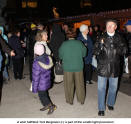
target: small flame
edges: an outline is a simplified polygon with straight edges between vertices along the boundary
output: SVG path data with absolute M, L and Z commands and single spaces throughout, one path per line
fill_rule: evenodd
M 104 40 L 102 38 L 101 43 L 104 43 Z

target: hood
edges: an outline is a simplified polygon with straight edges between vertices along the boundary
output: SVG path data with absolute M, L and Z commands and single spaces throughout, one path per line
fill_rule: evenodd
M 2 31 L 2 37 L 4 34 L 4 30 L 3 26 L 0 26 L 0 30 Z
M 8 38 L 5 34 L 4 36 L 4 30 L 3 26 L 0 26 L 0 30 L 2 31 L 1 37 L 2 36 L 4 40 L 8 43 Z
M 52 29 L 52 33 L 57 33 L 62 32 L 61 27 L 59 24 L 53 24 Z
M 53 63 L 51 57 L 45 54 L 41 55 L 43 56 L 38 56 L 36 57 L 36 61 L 38 61 L 38 63 L 42 68 L 48 70 L 46 69 L 50 69 L 53 65 Z

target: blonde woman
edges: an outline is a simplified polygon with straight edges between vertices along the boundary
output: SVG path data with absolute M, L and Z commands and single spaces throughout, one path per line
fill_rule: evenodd
M 38 31 L 36 37 L 36 41 L 38 41 L 34 44 L 36 45 L 40 44 L 44 45 L 46 50 L 45 51 L 47 55 L 51 55 L 51 51 L 48 46 L 47 44 L 48 38 L 47 31 L 45 30 L 41 30 L 43 31 Z
M 45 53 L 48 55 L 51 55 L 51 51 L 48 46 L 47 44 L 48 34 L 47 36 L 47 31 L 45 30 L 39 30 L 36 35 L 35 40 L 36 38 L 36 44 L 35 42 L 34 49 L 37 45 L 41 45 L 42 44 L 43 45 L 45 49 Z M 29 90 L 32 91 L 32 83 Z M 36 56 L 34 53 L 34 58 Z

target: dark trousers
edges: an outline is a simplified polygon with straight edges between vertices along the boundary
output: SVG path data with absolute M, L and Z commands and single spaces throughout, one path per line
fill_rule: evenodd
M 18 79 L 17 78 L 21 79 L 23 76 L 23 70 L 24 58 L 19 58 L 21 59 L 11 59 L 13 60 L 13 64 L 14 78 Z
M 38 95 L 41 102 L 43 106 L 45 106 L 51 103 L 52 103 L 49 96 L 48 91 L 38 91 Z
M 92 65 L 90 64 L 85 64 L 84 71 L 84 77 L 85 81 L 91 81 L 92 75 Z
M 30 78 L 31 83 L 32 81 L 32 71 L 33 59 L 31 56 L 29 59 L 29 68 Z

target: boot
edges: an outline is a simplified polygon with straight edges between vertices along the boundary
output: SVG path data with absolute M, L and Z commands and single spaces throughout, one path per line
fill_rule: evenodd
M 49 107 L 49 110 L 47 114 L 49 115 L 53 113 L 54 111 L 55 109 L 56 111 L 57 106 L 53 104 Z
M 47 105 L 40 109 L 40 111 L 44 111 L 48 109 L 49 109 L 49 108 L 52 104 L 51 103 Z

